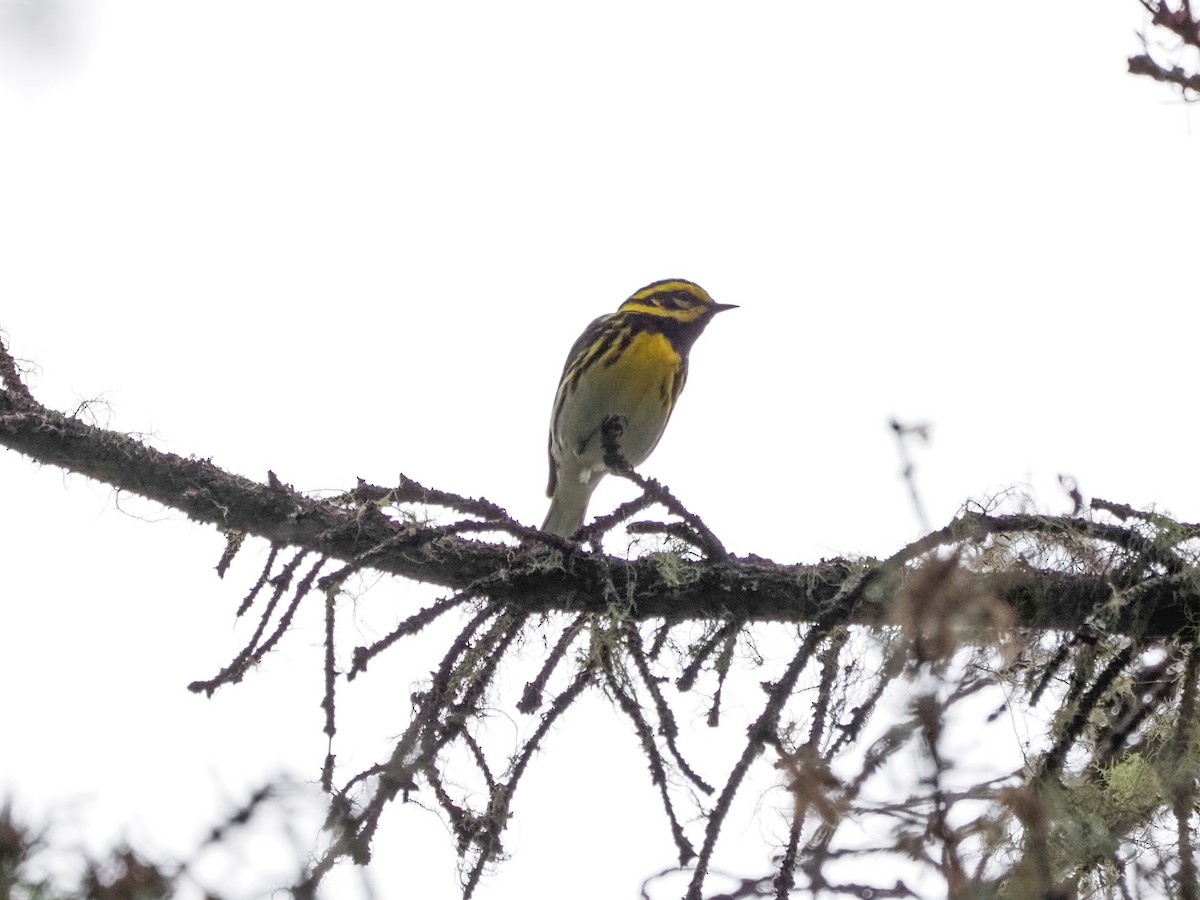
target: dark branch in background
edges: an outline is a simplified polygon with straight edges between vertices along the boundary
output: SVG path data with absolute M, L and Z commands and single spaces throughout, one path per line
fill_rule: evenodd
M 1191 820 L 1195 811 L 1197 790 L 1193 744 L 1196 731 L 1197 678 L 1200 665 L 1200 650 L 1193 646 L 1187 660 L 1182 679 L 1182 695 L 1179 707 L 1179 715 L 1169 747 L 1172 756 L 1176 762 L 1175 777 L 1168 783 L 1167 788 L 1176 822 L 1179 860 L 1178 887 L 1180 900 L 1200 900 L 1200 883 L 1198 879 Z
M 616 701 L 619 708 L 629 719 L 647 757 L 652 781 L 659 793 L 662 803 L 678 853 L 680 866 L 686 866 L 697 854 L 687 838 L 675 812 L 668 788 L 667 765 L 655 741 L 653 732 L 638 701 L 619 684 L 614 669 L 611 653 L 604 653 L 602 660 L 604 677 L 610 693 Z
M 182 861 L 163 861 L 160 850 L 145 852 L 122 842 L 98 858 L 72 846 L 65 857 L 61 843 L 49 840 L 58 825 L 59 814 L 52 813 L 49 824 L 39 827 L 14 813 L 13 797 L 0 802 L 0 897 L 36 900 L 149 900 L 187 895 L 205 896 L 206 900 L 229 900 L 244 895 L 229 893 L 214 881 L 213 873 L 229 866 L 232 861 L 245 874 L 267 876 L 269 866 L 256 873 L 256 854 L 263 849 L 262 838 L 251 831 L 260 817 L 271 818 L 272 810 L 287 809 L 312 789 L 280 780 L 252 791 L 246 802 L 223 817 Z M 296 871 L 303 871 L 309 854 L 306 846 L 294 841 L 282 854 L 291 853 Z M 252 846 L 256 853 L 246 853 Z
M 1128 645 L 1115 655 L 1108 663 L 1098 677 L 1080 679 L 1075 687 L 1087 687 L 1087 692 L 1078 698 L 1071 696 L 1075 691 L 1069 692 L 1068 697 L 1077 703 L 1074 713 L 1054 745 L 1042 760 L 1042 769 L 1038 777 L 1059 774 L 1067 753 L 1074 746 L 1100 702 L 1111 688 L 1116 678 L 1121 675 L 1131 661 L 1134 649 L 1132 645 Z
M 703 845 L 693 871 L 693 876 L 685 896 L 686 900 L 701 900 L 712 856 L 734 799 L 752 764 L 766 745 L 779 746 L 780 740 L 777 730 L 787 701 L 795 689 L 798 680 L 811 659 L 818 644 L 827 632 L 827 628 L 813 626 L 792 658 L 780 679 L 767 687 L 768 700 L 758 718 L 748 729 L 749 737 L 741 755 L 728 777 L 715 806 L 708 818 Z
M 679 732 L 677 722 L 668 702 L 659 685 L 659 679 L 651 669 L 650 661 L 645 652 L 641 636 L 637 629 L 631 625 L 627 625 L 624 630 L 625 646 L 634 664 L 643 686 L 652 698 L 655 712 L 659 723 L 658 731 L 662 736 L 679 771 L 699 790 L 705 794 L 713 794 L 714 788 L 698 775 L 686 761 L 676 742 Z M 687 858 L 694 856 L 694 851 Z
M 1190 0 L 1140 0 L 1141 4 L 1151 15 L 1152 32 L 1139 34 L 1145 51 L 1128 59 L 1128 70 L 1131 74 L 1140 75 L 1177 87 L 1185 100 L 1194 101 L 1200 98 L 1200 73 L 1194 70 L 1200 62 L 1196 54 L 1200 51 L 1200 15 Z M 1179 56 L 1190 51 L 1192 71 L 1171 61 L 1160 61 L 1162 56 L 1172 54 Z M 1151 37 L 1161 43 L 1154 53 L 1151 49 Z
M 517 709 L 524 713 L 531 713 L 542 705 L 544 691 L 549 680 L 565 657 L 567 651 L 587 623 L 588 618 L 586 614 L 581 614 L 573 619 L 569 625 L 564 629 L 542 668 L 534 679 L 526 684 L 521 700 L 517 703 Z
M 909 489 L 910 497 L 922 532 L 930 531 L 931 526 L 916 484 L 915 466 L 908 448 L 908 439 L 916 438 L 923 442 L 929 442 L 929 428 L 928 424 L 904 425 L 894 418 L 889 423 L 896 438 L 903 468 L 902 475 Z

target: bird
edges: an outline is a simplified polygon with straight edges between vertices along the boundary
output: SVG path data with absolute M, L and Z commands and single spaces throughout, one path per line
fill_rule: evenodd
M 646 460 L 660 440 L 686 382 L 690 349 L 716 313 L 735 308 L 736 304 L 716 303 L 700 285 L 684 279 L 667 279 L 651 283 L 633 293 L 614 313 L 602 315 L 589 324 L 573 345 L 567 357 L 553 403 L 548 442 L 550 506 L 542 530 L 568 539 L 581 528 L 593 490 L 609 469 L 605 461 L 604 431 L 610 422 L 617 426 L 617 446 L 626 462 L 634 468 Z

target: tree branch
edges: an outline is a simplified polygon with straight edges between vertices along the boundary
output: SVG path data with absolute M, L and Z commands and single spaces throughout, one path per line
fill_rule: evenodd
M 294 894 L 310 897 L 337 859 L 366 863 L 385 808 L 427 790 L 454 827 L 468 896 L 487 867 L 499 860 L 517 782 L 552 724 L 589 688 L 602 684 L 628 718 L 645 754 L 682 862 L 696 853 L 688 896 L 702 897 L 716 845 L 752 765 L 772 746 L 789 772 L 795 809 L 776 892 L 831 889 L 823 867 L 849 851 L 836 845 L 839 809 L 889 816 L 859 796 L 913 747 L 941 771 L 940 722 L 904 716 L 865 748 L 868 719 L 889 705 L 889 688 L 901 677 L 942 680 L 963 656 L 1033 704 L 1050 697 L 1066 706 L 1029 762 L 1026 787 L 990 796 L 987 815 L 951 829 L 960 799 L 933 781 L 896 809 L 913 809 L 890 852 L 901 852 L 963 884 L 976 829 L 1017 828 L 1018 845 L 1038 849 L 997 875 L 1017 885 L 1035 863 L 1098 866 L 1091 844 L 1049 844 L 1077 818 L 1059 795 L 1101 810 L 1114 805 L 1079 776 L 1090 760 L 1109 761 L 1097 783 L 1153 762 L 1151 716 L 1179 693 L 1171 664 L 1192 646 L 1200 616 L 1200 527 L 1097 499 L 1066 516 L 969 512 L 881 560 L 838 558 L 805 565 L 730 555 L 707 525 L 656 483 L 626 470 L 614 444 L 611 466 L 641 487 L 642 496 L 588 527 L 583 546 L 521 524 L 492 502 L 425 487 L 402 474 L 392 488 L 363 483 L 336 497 L 308 497 L 267 471 L 265 484 L 225 471 L 206 459 L 184 458 L 43 407 L 21 381 L 19 367 L 0 343 L 0 446 L 154 500 L 221 529 L 228 539 L 216 569 L 222 576 L 249 534 L 268 541 L 271 553 L 237 615 L 260 603 L 259 620 L 247 645 L 215 678 L 191 686 L 207 693 L 236 680 L 279 641 L 307 596 L 325 600 L 324 727 L 330 743 L 320 778 L 330 797 L 329 842 Z M 336 690 L 365 672 L 371 659 L 450 613 L 462 623 L 429 681 L 411 695 L 410 721 L 379 762 L 335 784 Z M 758 680 L 767 695 L 710 810 L 695 804 L 695 793 L 714 790 L 683 744 L 676 703 L 703 678 L 714 728 L 736 649 L 743 641 L 766 677 Z M 333 600 L 350 574 L 367 568 L 446 588 L 443 598 L 405 613 L 387 636 L 353 651 L 348 673 L 338 671 Z M 553 697 L 533 735 L 504 758 L 476 735 L 520 649 L 540 630 L 547 646 L 513 705 L 528 716 Z M 656 529 L 678 549 L 626 560 L 603 552 L 604 538 L 619 523 L 631 533 Z M 1192 850 L 1190 811 L 1198 791 L 1190 764 L 1172 794 L 1179 853 Z M 1113 847 L 1163 805 L 1152 789 L 1104 835 Z M 778 622 L 792 649 L 758 656 L 753 625 Z M 1194 731 L 1194 686 L 1181 705 L 1177 744 Z M 860 754 L 859 773 L 835 779 L 830 763 L 848 753 Z M 676 518 L 665 524 L 628 521 L 653 503 Z M 940 830 L 911 826 L 932 812 L 941 816 Z M 431 525 L 428 507 L 449 511 L 454 521 Z M 646 648 L 638 622 L 648 620 L 653 639 Z M 863 641 L 853 655 L 840 652 L 848 640 Z M 942 842 L 942 856 L 930 853 L 930 835 Z M 459 788 L 464 771 L 478 784 Z M 925 750 L 912 741 L 923 726 Z M 804 685 L 816 679 L 816 701 Z
M 265 484 L 225 471 L 210 461 L 163 452 L 122 433 L 102 429 L 42 406 L 6 378 L 0 398 L 0 444 L 45 464 L 58 466 L 161 503 L 228 532 L 244 532 L 330 558 L 456 590 L 469 590 L 486 578 L 491 598 L 530 613 L 558 611 L 603 612 L 608 608 L 607 578 L 620 596 L 634 597 L 628 614 L 637 620 L 737 618 L 749 622 L 815 622 L 849 576 L 861 576 L 867 586 L 901 575 L 903 563 L 950 544 L 1010 533 L 1064 534 L 1135 544 L 1135 531 L 1069 517 L 967 515 L 897 553 L 889 561 L 832 559 L 809 565 L 781 564 L 752 555 L 709 562 L 674 560 L 668 573 L 655 556 L 631 560 L 580 551 L 576 546 L 518 523 L 496 505 L 430 489 L 403 475 L 393 488 L 363 484 L 341 497 L 320 500 L 306 496 L 269 473 Z M 1016 566 L 981 576 L 985 587 L 1012 606 L 1016 624 L 1028 628 L 1073 630 L 1114 596 L 1109 576 Z M 1165 575 L 1142 580 L 1138 602 L 1121 606 L 1108 627 L 1145 637 L 1172 635 L 1200 618 L 1200 591 L 1191 578 Z M 401 521 L 384 513 L 386 507 L 426 501 L 487 517 L 441 526 Z M 865 590 L 844 620 L 850 624 L 883 625 L 890 617 L 883 591 Z M 524 539 L 522 547 L 461 537 L 463 530 L 486 531 Z M 0 344 L 0 361 L 11 358 Z

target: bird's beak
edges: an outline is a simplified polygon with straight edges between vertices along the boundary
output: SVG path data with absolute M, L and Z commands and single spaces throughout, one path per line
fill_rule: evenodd
M 714 303 L 713 307 L 714 313 L 738 308 L 738 305 L 732 304 Z

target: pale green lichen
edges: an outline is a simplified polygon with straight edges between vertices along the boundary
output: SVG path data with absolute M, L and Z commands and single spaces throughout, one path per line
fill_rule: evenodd
M 1100 771 L 1103 796 L 1107 803 L 1122 809 L 1140 808 L 1151 812 L 1163 801 L 1163 786 L 1158 774 L 1140 753 L 1135 752 Z
M 692 584 L 699 580 L 702 569 L 673 551 L 663 551 L 650 554 L 647 558 L 651 561 L 660 577 L 668 587 L 677 588 Z
M 565 572 L 564 555 L 560 550 L 550 548 L 529 555 L 525 562 L 526 571 L 535 574 L 543 574 L 557 572 Z

